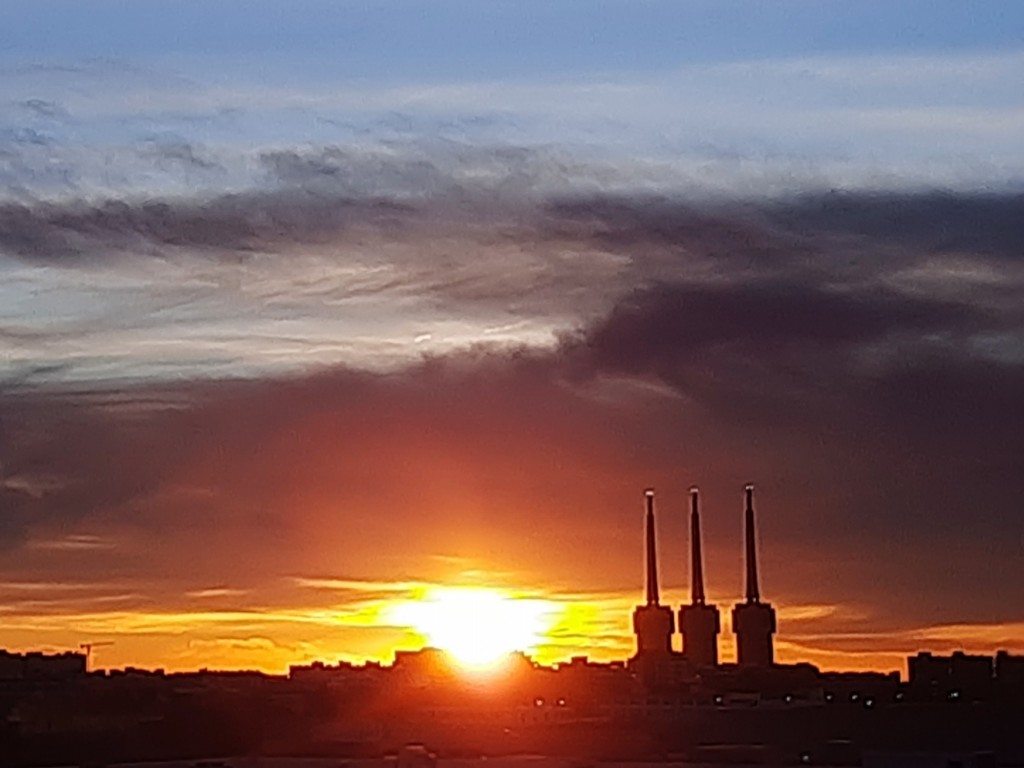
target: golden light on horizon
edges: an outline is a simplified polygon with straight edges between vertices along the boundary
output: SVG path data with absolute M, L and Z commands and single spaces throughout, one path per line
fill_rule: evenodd
M 552 601 L 535 598 L 518 597 L 504 590 L 486 587 L 429 587 L 420 597 L 394 605 L 390 612 L 390 619 L 396 623 L 407 626 L 422 636 L 429 645 L 446 651 L 462 666 L 475 669 L 488 668 L 500 662 L 515 650 L 531 654 L 542 644 L 557 620 L 560 606 Z

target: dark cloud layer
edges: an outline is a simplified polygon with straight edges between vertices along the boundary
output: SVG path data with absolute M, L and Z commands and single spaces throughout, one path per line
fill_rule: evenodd
M 542 153 L 513 148 L 498 149 L 448 148 L 445 152 L 406 147 L 390 151 L 356 151 L 331 146 L 320 150 L 282 150 L 263 153 L 258 162 L 265 174 L 261 188 L 229 194 L 213 194 L 202 200 L 187 198 L 0 203 L 0 248 L 25 258 L 42 259 L 95 256 L 124 251 L 159 253 L 166 247 L 248 252 L 256 249 L 346 239 L 350 228 L 396 232 L 414 224 L 423 229 L 427 216 L 465 227 L 476 217 L 515 221 L 517 205 L 523 207 L 542 182 L 552 158 Z M 214 158 L 193 144 L 164 142 L 142 149 L 148 160 L 180 162 L 204 171 L 217 166 Z M 561 179 L 570 169 L 561 168 L 551 176 Z
M 558 245 L 621 257 L 627 264 L 617 286 L 555 259 L 525 284 L 545 307 L 573 303 L 603 286 L 602 302 L 552 348 L 481 349 L 427 359 L 384 375 L 344 368 L 258 380 L 158 382 L 72 393 L 7 378 L 0 411 L 1 527 L 9 573 L 55 572 L 72 566 L 95 578 L 145 573 L 190 587 L 257 580 L 267 573 L 361 573 L 374 578 L 415 577 L 427 554 L 469 557 L 567 587 L 621 588 L 634 582 L 638 548 L 620 545 L 637 537 L 637 495 L 650 482 L 663 492 L 676 586 L 682 582 L 682 501 L 689 483 L 701 482 L 708 500 L 709 567 L 720 594 L 738 591 L 738 487 L 749 478 L 759 481 L 767 591 L 785 602 L 856 605 L 881 626 L 1022 621 L 1024 542 L 1024 345 L 1019 198 L 944 195 L 805 198 L 768 204 L 586 197 L 548 201 L 535 197 L 458 199 L 449 178 L 430 166 L 401 171 L 445 192 L 420 198 L 343 196 L 344 157 L 284 154 L 266 160 L 281 186 L 273 192 L 185 202 L 5 206 L 0 211 L 0 247 L 22 258 L 58 262 L 120 250 L 190 246 L 223 254 L 304 242 L 344 243 L 352 226 L 428 239 L 442 228 L 466 261 L 483 260 L 494 241 Z M 113 550 L 82 549 L 44 562 L 32 541 L 71 533 L 118 542 Z M 471 288 L 475 300 L 498 304 L 522 300 L 523 285 L 499 270 Z M 438 302 L 454 302 L 466 286 L 434 282 Z M 492 232 L 466 211 L 489 212 Z M 441 266 L 425 248 L 421 272 Z
M 764 208 L 773 220 L 793 231 L 829 231 L 859 237 L 868 237 L 932 251 L 965 252 L 997 255 L 1020 260 L 1024 241 L 1024 194 L 987 194 L 963 195 L 950 192 L 937 192 L 909 195 L 880 192 L 872 195 L 843 193 L 799 197 L 782 205 L 769 205 Z
M 926 361 L 860 376 L 841 345 L 875 339 L 892 328 L 929 328 L 928 313 L 897 311 L 873 333 L 830 330 L 785 334 L 786 355 L 773 348 L 790 317 L 770 331 L 766 314 L 750 311 L 750 324 L 714 333 L 677 322 L 692 308 L 730 301 L 718 287 L 707 296 L 665 286 L 637 298 L 553 353 L 492 354 L 442 360 L 385 376 L 342 371 L 289 380 L 208 384 L 107 397 L 34 394 L 6 397 L 0 457 L 5 469 L 5 532 L 9 545 L 39 531 L 73 531 L 98 525 L 145 539 L 176 541 L 164 564 L 157 557 L 146 566 L 173 576 L 183 556 L 208 578 L 245 577 L 218 552 L 229 541 L 245 547 L 255 570 L 267 559 L 279 568 L 314 535 L 337 549 L 305 555 L 322 567 L 395 569 L 408 577 L 424 551 L 470 553 L 564 583 L 586 582 L 590 554 L 602 550 L 617 565 L 600 578 L 628 584 L 633 552 L 616 552 L 616 541 L 633 534 L 633 491 L 654 480 L 676 508 L 689 482 L 701 481 L 716 504 L 708 525 L 716 571 L 733 581 L 736 535 L 729 492 L 750 476 L 762 480 L 768 500 L 766 560 L 770 583 L 790 599 L 865 601 L 881 611 L 949 612 L 953 617 L 1010 619 L 1021 554 L 1020 479 L 1024 474 L 1018 400 L 1024 372 L 1020 366 L 966 360 Z M 918 585 L 909 601 L 889 593 L 892 582 Z M 583 520 L 594 541 L 584 550 L 575 547 Z M 114 568 L 119 556 L 102 552 L 97 568 Z M 625 384 L 629 381 L 665 386 L 675 394 Z M 374 556 L 374 542 L 387 542 L 388 558 Z M 849 307 L 840 298 L 835 314 L 840 326 Z M 741 303 L 751 292 L 746 287 L 731 298 Z M 138 555 L 123 555 L 129 572 Z
M 971 349 L 971 339 L 980 335 L 1018 332 L 1018 321 L 967 304 L 905 296 L 871 287 L 859 291 L 826 289 L 815 285 L 763 281 L 744 284 L 700 286 L 660 286 L 629 297 L 579 339 L 591 363 L 601 370 L 656 377 L 685 394 L 727 414 L 732 412 L 746 419 L 792 424 L 798 429 L 813 427 L 813 419 L 853 410 L 892 426 L 912 424 L 921 433 L 938 440 L 944 431 L 955 446 L 972 437 L 992 437 L 989 426 L 1015 414 L 1013 396 L 1023 369 L 1019 361 L 997 362 Z M 1012 457 L 1021 445 L 1010 436 L 998 442 L 999 450 Z
M 347 223 L 353 219 L 364 225 L 370 220 L 410 213 L 409 208 L 390 201 L 327 199 L 297 193 L 267 196 L 257 195 L 226 196 L 204 203 L 155 201 L 136 203 L 108 201 L 96 206 L 78 203 L 55 205 L 42 204 L 30 206 L 15 204 L 0 206 L 0 245 L 11 252 L 27 258 L 52 259 L 96 256 L 165 247 L 190 247 L 213 251 L 248 252 L 261 247 L 273 247 L 292 242 L 313 242 L 345 231 Z

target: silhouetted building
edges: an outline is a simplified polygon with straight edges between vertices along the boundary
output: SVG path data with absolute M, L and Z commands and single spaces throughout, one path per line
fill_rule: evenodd
M 54 654 L 47 654 L 39 652 L 13 653 L 0 649 L 0 680 L 57 680 L 77 677 L 86 675 L 86 657 L 83 653 L 69 652 Z
M 992 688 L 995 676 L 995 669 L 992 657 L 981 655 L 970 655 L 957 650 L 951 656 L 943 656 L 922 652 L 908 659 L 909 684 L 917 695 L 925 695 L 930 698 L 978 698 L 986 696 Z
M 431 647 L 425 647 L 418 650 L 396 650 L 391 676 L 398 684 L 415 687 L 434 686 L 450 681 L 456 672 L 450 655 L 443 650 Z
M 833 672 L 817 673 L 818 683 L 821 687 L 822 700 L 829 704 L 859 704 L 868 709 L 883 703 L 895 702 L 901 690 L 900 676 L 898 672 L 883 673 L 879 672 Z
M 737 638 L 738 664 L 742 667 L 766 667 L 773 664 L 773 634 L 776 630 L 776 614 L 771 604 L 760 602 L 756 557 L 755 526 L 753 504 L 753 485 L 748 484 L 745 488 L 746 600 L 734 607 L 732 615 L 733 628 Z
M 683 605 L 679 611 L 679 625 L 683 638 L 683 652 L 686 659 L 695 667 L 712 667 L 718 664 L 717 639 L 720 629 L 720 617 L 718 607 L 706 603 L 703 575 L 698 490 L 695 486 L 690 489 L 691 505 L 691 600 L 689 605 Z
M 674 628 L 674 616 L 671 607 L 660 605 L 657 565 L 654 508 L 654 490 L 648 488 L 645 492 L 646 510 L 645 526 L 646 554 L 646 579 L 645 604 L 637 607 L 633 614 L 633 626 L 637 641 L 636 658 L 668 658 L 672 654 L 671 645 Z
M 996 653 L 995 664 L 995 677 L 1000 684 L 1006 686 L 1024 687 L 1024 656 L 1012 655 L 1007 650 L 1001 650 Z

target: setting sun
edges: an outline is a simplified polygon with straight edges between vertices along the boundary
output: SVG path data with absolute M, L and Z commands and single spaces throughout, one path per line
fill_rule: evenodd
M 475 668 L 489 667 L 513 651 L 533 652 L 556 619 L 557 607 L 551 601 L 517 597 L 497 589 L 478 587 L 431 587 L 418 599 L 398 604 L 393 610 L 392 618 L 396 623 L 408 626 L 423 636 L 430 645 L 447 651 L 462 665 Z

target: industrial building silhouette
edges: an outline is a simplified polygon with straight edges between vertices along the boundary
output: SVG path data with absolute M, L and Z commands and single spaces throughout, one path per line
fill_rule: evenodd
M 721 627 L 719 609 L 706 601 L 701 542 L 699 489 L 695 486 L 690 488 L 690 560 L 691 564 L 690 603 L 681 606 L 678 612 L 678 627 L 682 637 L 682 653 L 673 651 L 672 640 L 676 627 L 672 608 L 660 604 L 653 488 L 645 490 L 645 603 L 634 610 L 633 620 L 637 649 L 632 661 L 650 677 L 657 677 L 659 672 L 679 677 L 666 672 L 667 666 L 682 660 L 694 671 L 713 669 L 719 666 L 717 644 Z M 732 626 L 736 636 L 737 664 L 740 668 L 766 669 L 774 666 L 773 636 L 777 629 L 776 614 L 773 606 L 761 600 L 758 576 L 755 517 L 753 503 L 753 484 L 744 486 L 745 578 L 745 599 L 732 609 Z

